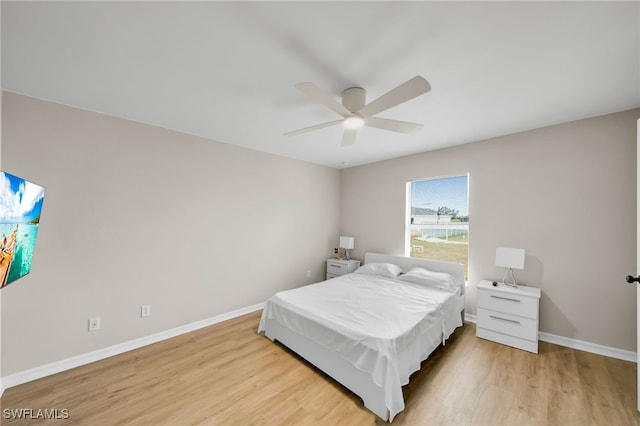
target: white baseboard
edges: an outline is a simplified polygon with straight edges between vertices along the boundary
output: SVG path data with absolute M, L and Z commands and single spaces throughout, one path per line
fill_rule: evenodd
M 606 346 L 589 342 L 582 341 L 552 334 L 544 332 L 539 332 L 539 340 L 550 343 L 583 351 L 618 359 L 633 362 L 637 362 L 637 353 L 630 351 Z
M 637 353 L 630 351 L 606 346 L 589 342 L 587 342 L 543 332 L 539 332 L 539 340 L 542 341 L 574 349 L 605 356 L 626 361 L 637 362 Z M 465 321 L 476 323 L 478 318 L 475 315 L 467 314 L 465 312 Z
M 475 323 L 477 323 L 477 319 L 476 315 L 469 314 L 465 312 L 465 321 Z
M 255 305 L 250 306 L 210 318 L 202 320 L 133 340 L 94 351 L 44 365 L 16 373 L 0 378 L 0 391 L 25 383 L 100 360 L 161 341 L 187 333 L 234 318 L 263 309 L 265 303 L 260 303 Z

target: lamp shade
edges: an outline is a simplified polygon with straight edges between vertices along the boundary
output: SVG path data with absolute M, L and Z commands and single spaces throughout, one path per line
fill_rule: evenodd
M 354 237 L 342 236 L 340 236 L 340 242 L 339 244 L 340 248 L 347 249 L 353 249 L 354 247 Z
M 496 266 L 522 270 L 524 269 L 525 253 L 525 249 L 507 248 L 500 247 L 496 249 Z

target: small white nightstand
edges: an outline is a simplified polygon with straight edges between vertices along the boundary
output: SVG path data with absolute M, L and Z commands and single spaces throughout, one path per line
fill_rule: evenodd
M 358 269 L 360 265 L 360 261 L 356 260 L 329 259 L 327 260 L 326 279 L 330 279 L 339 276 L 351 273 Z
M 538 354 L 539 308 L 539 301 L 541 293 L 539 288 L 523 286 L 511 287 L 499 282 L 495 287 L 491 281 L 483 280 L 477 286 L 477 337 L 486 339 Z

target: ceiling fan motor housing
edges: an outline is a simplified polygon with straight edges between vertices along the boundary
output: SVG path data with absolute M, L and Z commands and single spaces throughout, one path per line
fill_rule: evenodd
M 350 111 L 355 113 L 361 109 L 365 106 L 366 96 L 366 90 L 362 88 L 358 87 L 353 87 L 347 89 L 342 92 L 342 104 Z

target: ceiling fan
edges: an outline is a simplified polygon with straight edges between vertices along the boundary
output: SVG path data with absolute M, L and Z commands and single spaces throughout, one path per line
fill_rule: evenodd
M 368 126 L 391 131 L 409 134 L 417 133 L 424 125 L 419 124 L 377 117 L 375 115 L 428 92 L 431 88 L 427 80 L 420 76 L 416 76 L 386 93 L 369 103 L 365 104 L 366 93 L 365 89 L 358 87 L 348 88 L 342 92 L 342 103 L 340 103 L 327 93 L 310 82 L 296 83 L 295 88 L 334 111 L 344 118 L 285 133 L 286 136 L 292 136 L 339 124 L 343 125 L 344 129 L 341 146 L 346 146 L 354 143 L 358 129 L 363 126 Z

